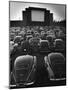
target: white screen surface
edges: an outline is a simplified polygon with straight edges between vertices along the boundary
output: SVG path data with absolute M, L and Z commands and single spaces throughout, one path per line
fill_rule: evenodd
M 37 21 L 44 22 L 44 11 L 40 11 L 39 9 L 39 11 L 33 10 L 31 12 L 31 17 L 32 21 Z

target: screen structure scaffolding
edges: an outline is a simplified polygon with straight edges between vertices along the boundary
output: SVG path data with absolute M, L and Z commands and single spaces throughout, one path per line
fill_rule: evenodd
M 53 21 L 53 13 L 50 13 L 50 10 L 48 10 L 45 8 L 39 8 L 33 7 L 29 7 L 24 10 L 26 11 L 22 11 L 23 19 L 23 24 L 28 26 L 31 25 L 44 25 L 42 26 L 49 25 L 47 26 L 52 25 Z

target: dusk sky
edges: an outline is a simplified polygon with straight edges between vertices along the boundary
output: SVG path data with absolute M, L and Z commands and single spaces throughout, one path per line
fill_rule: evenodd
M 40 3 L 32 3 L 28 2 L 30 3 L 26 2 L 27 3 L 23 2 L 10 2 L 10 20 L 23 20 L 22 13 L 23 10 L 25 10 L 25 8 L 30 6 L 33 7 L 46 8 L 48 11 L 49 9 L 52 14 L 53 12 L 53 20 L 58 21 L 64 20 L 65 18 L 65 5 L 51 4 L 50 4 L 42 3 L 44 4 Z

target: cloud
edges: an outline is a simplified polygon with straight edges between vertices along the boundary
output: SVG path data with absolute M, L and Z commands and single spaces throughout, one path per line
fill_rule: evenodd
M 50 4 L 42 3 L 44 4 L 38 3 L 27 3 L 21 2 L 23 3 L 17 2 L 10 2 L 10 20 L 22 20 L 23 19 L 22 14 L 22 10 L 25 10 L 25 8 L 30 6 L 34 7 L 47 8 L 49 10 L 50 10 L 51 13 L 53 13 L 53 19 L 57 21 L 64 20 L 65 18 L 65 5 L 60 4 L 62 5 L 56 4 Z

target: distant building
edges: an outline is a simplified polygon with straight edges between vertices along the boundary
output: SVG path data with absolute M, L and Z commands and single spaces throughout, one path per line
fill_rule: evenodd
M 23 21 L 21 20 L 22 21 L 18 20 L 12 20 L 14 21 L 10 21 L 10 27 L 22 27 L 23 25 Z

